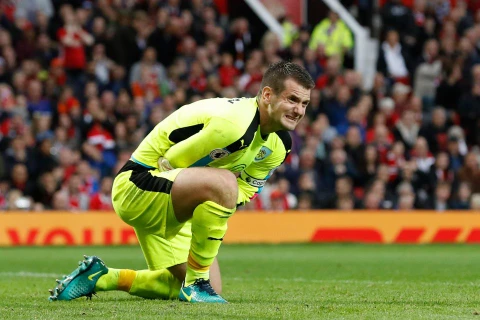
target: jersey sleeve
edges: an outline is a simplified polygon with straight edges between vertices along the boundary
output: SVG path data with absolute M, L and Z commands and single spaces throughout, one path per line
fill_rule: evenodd
M 186 139 L 179 142 L 170 147 L 166 152 L 164 156 L 174 168 L 185 168 L 193 166 L 205 166 L 215 158 L 210 154 L 213 152 L 220 152 L 225 148 L 239 139 L 244 133 L 239 126 L 227 119 L 216 117 L 205 123 L 201 130 Z
M 246 168 L 242 171 L 237 179 L 237 181 L 239 188 L 239 193 L 237 202 L 237 206 L 241 206 L 255 198 L 262 190 L 268 179 L 273 174 L 274 170 L 280 166 L 285 160 L 291 150 L 291 139 L 288 132 L 279 132 L 281 133 L 276 133 L 280 139 L 277 138 L 277 143 L 267 145 L 263 147 L 257 155 L 254 161 Z

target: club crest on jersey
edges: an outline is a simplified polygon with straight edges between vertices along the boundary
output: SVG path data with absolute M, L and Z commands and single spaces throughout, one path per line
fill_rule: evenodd
M 254 159 L 255 162 L 261 161 L 262 160 L 269 156 L 272 152 L 270 149 L 264 146 L 263 146 L 258 153 Z
M 216 160 L 227 156 L 231 153 L 226 150 L 222 149 L 213 149 L 215 150 L 211 151 L 209 155 L 211 159 Z

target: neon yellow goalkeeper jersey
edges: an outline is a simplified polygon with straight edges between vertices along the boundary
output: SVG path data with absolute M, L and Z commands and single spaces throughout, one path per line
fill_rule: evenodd
M 256 98 L 216 98 L 202 100 L 183 106 L 158 124 L 153 129 L 140 144 L 133 154 L 131 160 L 148 167 L 159 168 L 159 160 L 166 159 L 172 168 L 205 167 L 224 168 L 238 174 L 239 194 L 238 205 L 244 204 L 261 191 L 266 181 L 275 169 L 283 163 L 291 148 L 291 139 L 288 132 L 282 131 L 270 134 L 266 137 L 262 137 L 260 133 L 260 115 Z

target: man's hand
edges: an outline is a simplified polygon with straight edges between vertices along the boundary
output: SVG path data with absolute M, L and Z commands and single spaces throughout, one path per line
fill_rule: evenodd
M 169 160 L 163 157 L 161 157 L 160 159 L 159 157 L 158 163 L 160 170 L 166 172 L 164 171 L 169 171 L 174 169 L 172 165 L 170 164 Z

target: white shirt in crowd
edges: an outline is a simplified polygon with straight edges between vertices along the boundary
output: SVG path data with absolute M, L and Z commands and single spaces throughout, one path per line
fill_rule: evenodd
M 401 45 L 397 43 L 393 48 L 388 43 L 384 42 L 382 45 L 382 49 L 384 50 L 386 63 L 388 72 L 391 76 L 397 78 L 404 77 L 408 76 L 408 71 L 403 57 L 401 53 Z

